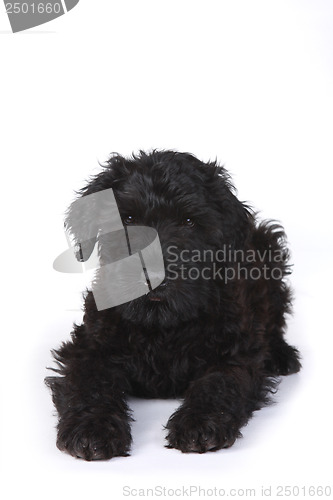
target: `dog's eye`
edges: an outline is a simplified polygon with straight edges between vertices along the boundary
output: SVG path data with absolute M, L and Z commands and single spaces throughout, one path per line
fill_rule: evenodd
M 185 218 L 187 219 L 184 219 L 182 224 L 185 226 L 189 227 L 193 227 L 195 225 L 194 221 L 190 218 Z
M 135 223 L 135 218 L 133 216 L 129 215 L 125 217 L 124 216 L 123 221 L 125 225 L 129 225 Z

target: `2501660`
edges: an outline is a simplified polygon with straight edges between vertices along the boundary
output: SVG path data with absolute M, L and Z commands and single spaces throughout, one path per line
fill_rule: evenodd
M 61 3 L 57 3 L 31 2 L 32 3 L 26 2 L 21 3 L 17 2 L 12 3 L 6 3 L 5 6 L 7 14 L 17 14 L 21 13 L 26 14 L 30 13 L 31 14 L 43 14 L 45 13 L 50 14 L 52 13 L 57 14 L 61 13 L 62 9 Z
M 307 486 L 309 487 L 304 486 L 300 487 L 301 486 L 277 486 L 276 491 L 276 496 L 281 497 L 285 497 L 289 496 L 296 497 L 303 497 L 307 496 L 314 497 L 327 497 L 332 495 L 332 490 L 331 486 Z

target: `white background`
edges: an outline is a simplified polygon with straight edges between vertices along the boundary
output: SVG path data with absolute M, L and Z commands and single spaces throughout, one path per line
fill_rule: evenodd
M 271 485 L 274 498 L 277 486 L 326 486 L 331 482 L 332 424 L 331 418 L 332 370 L 332 227 L 331 216 L 333 84 L 333 1 L 296 1 L 211 1 L 82 0 L 71 12 L 45 25 L 23 33 L 12 34 L 2 5 L 0 12 L 1 76 L 0 84 L 1 244 L 1 426 L 2 484 L 7 499 L 27 497 L 55 499 L 123 498 L 123 487 L 138 488 L 192 486 L 226 488 L 255 488 L 257 497 Z M 104 161 L 112 150 L 124 154 L 154 147 L 189 151 L 203 160 L 218 158 L 232 174 L 241 199 L 251 202 L 264 216 L 281 220 L 287 230 L 294 263 L 295 315 L 290 319 L 287 340 L 301 349 L 304 367 L 300 374 L 283 379 L 276 397 L 277 405 L 258 411 L 244 431 L 244 437 L 230 449 L 204 455 L 186 454 L 164 448 L 164 425 L 179 401 L 132 401 L 136 421 L 133 425 L 134 443 L 131 458 L 115 458 L 108 462 L 87 463 L 60 453 L 55 446 L 55 419 L 50 397 L 42 381 L 51 362 L 49 350 L 68 338 L 73 320 L 81 321 L 80 304 L 86 277 L 59 274 L 52 270 L 53 259 L 68 247 L 61 227 L 65 209 L 86 178 L 99 170 L 98 161 Z

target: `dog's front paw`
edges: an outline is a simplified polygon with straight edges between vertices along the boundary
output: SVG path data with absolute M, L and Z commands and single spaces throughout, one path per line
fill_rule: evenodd
M 128 456 L 132 440 L 128 421 L 116 416 L 101 418 L 84 418 L 83 416 L 77 417 L 72 417 L 60 420 L 58 427 L 57 447 L 62 451 L 64 451 L 77 458 L 81 458 L 88 461 L 97 460 L 107 460 L 117 456 Z
M 214 451 L 232 446 L 236 439 L 240 434 L 239 430 L 233 426 L 231 417 L 223 412 L 215 413 L 202 412 L 183 406 L 182 406 L 171 416 L 167 424 L 166 428 L 169 432 L 166 438 L 168 442 L 167 448 L 175 448 L 180 450 L 184 453 L 195 452 L 200 453 L 204 453 L 208 451 Z

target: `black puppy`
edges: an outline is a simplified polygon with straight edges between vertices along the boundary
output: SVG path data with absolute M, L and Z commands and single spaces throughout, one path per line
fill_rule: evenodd
M 257 224 L 253 212 L 235 197 L 227 171 L 215 163 L 203 163 L 190 154 L 170 151 L 154 151 L 149 154 L 143 152 L 129 160 L 114 154 L 103 169 L 81 192 L 81 197 L 112 188 L 124 226 L 149 226 L 157 230 L 164 258 L 165 278 L 161 285 L 136 299 L 108 309 L 98 310 L 91 290 L 85 297 L 83 325 L 75 325 L 71 340 L 53 352 L 60 376 L 47 378 L 59 416 L 57 447 L 76 457 L 92 460 L 128 455 L 131 444 L 131 413 L 126 400 L 129 395 L 151 398 L 184 398 L 181 406 L 170 418 L 166 426 L 168 446 L 186 452 L 205 452 L 230 447 L 253 412 L 269 402 L 269 394 L 275 389 L 279 376 L 297 372 L 301 368 L 298 351 L 284 342 L 285 316 L 290 310 L 290 291 L 284 280 L 289 271 L 285 236 L 282 227 L 268 222 Z M 83 237 L 75 234 L 73 215 L 69 209 L 67 223 L 77 241 Z M 100 252 L 107 251 L 105 240 L 99 240 Z M 86 226 L 90 225 L 89 214 L 84 214 Z

